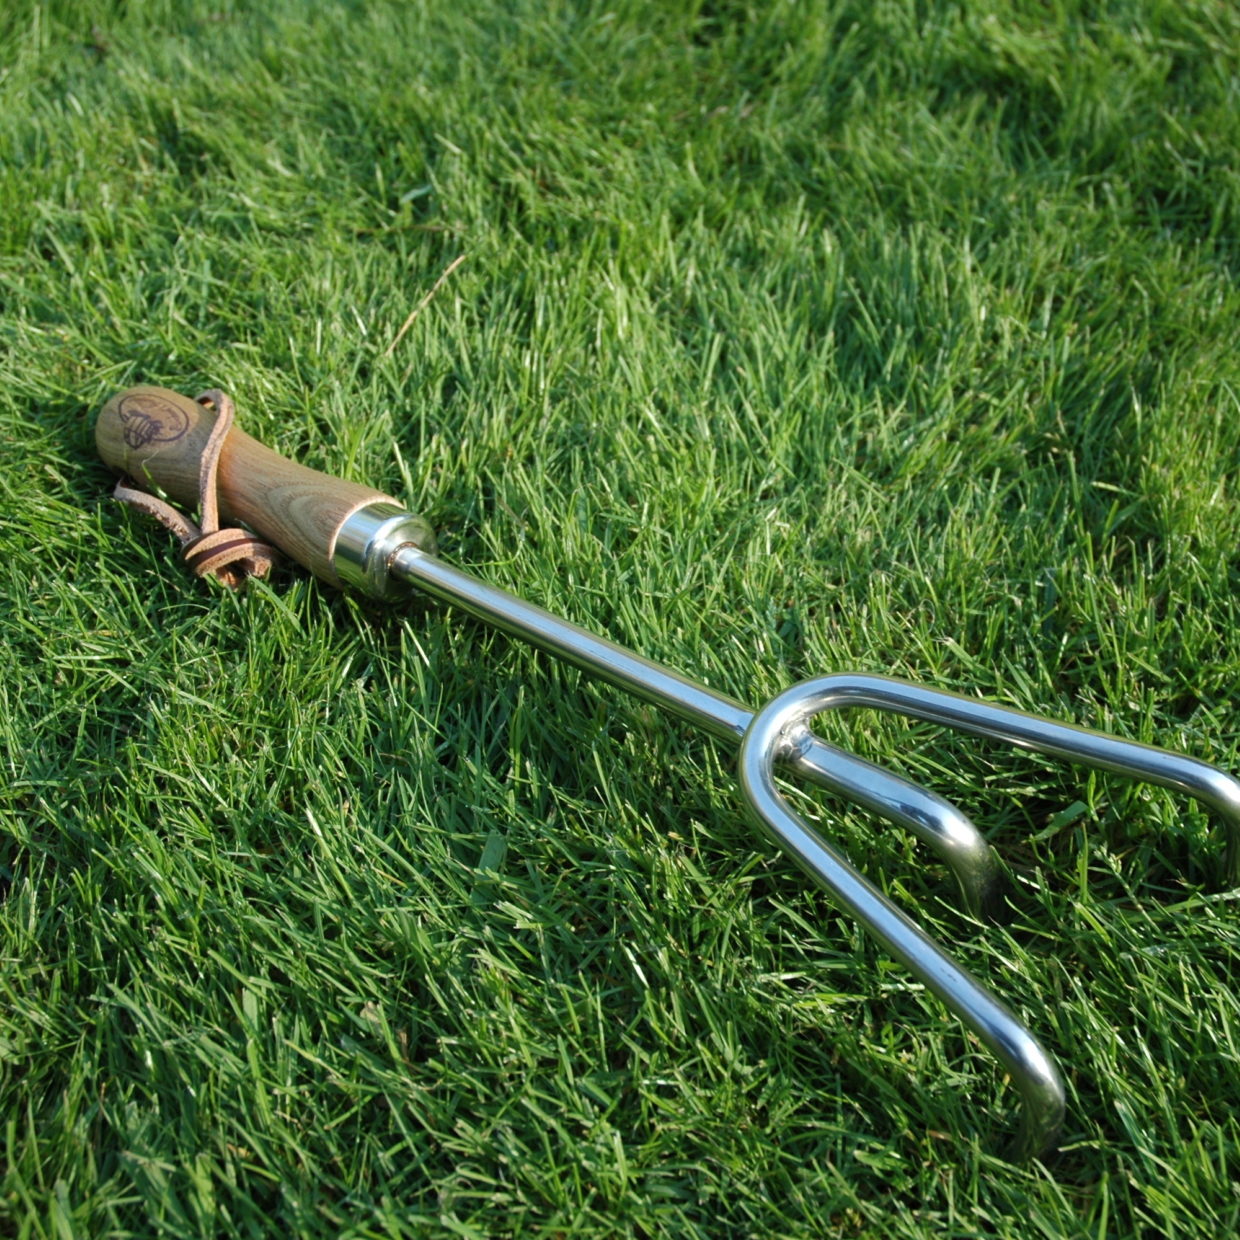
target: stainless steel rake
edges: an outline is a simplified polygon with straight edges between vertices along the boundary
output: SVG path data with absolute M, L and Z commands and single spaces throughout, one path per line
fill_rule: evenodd
M 138 501 L 179 531 L 193 567 L 226 575 L 262 565 L 271 550 L 242 529 L 218 529 L 219 513 L 247 527 L 327 582 L 386 599 L 410 585 L 658 706 L 739 749 L 739 777 L 749 814 L 762 828 L 985 1043 L 1010 1074 L 1023 1100 L 1023 1126 L 1011 1152 L 1024 1159 L 1052 1151 L 1065 1113 L 1064 1087 L 1055 1063 L 1028 1027 L 859 873 L 830 841 L 790 807 L 775 783 L 777 765 L 916 833 L 954 871 L 967 909 L 983 919 L 995 908 L 1000 874 L 993 852 L 972 821 L 934 793 L 820 739 L 808 729 L 814 716 L 834 708 L 863 707 L 889 711 L 1180 791 L 1217 812 L 1228 833 L 1223 879 L 1231 886 L 1240 881 L 1240 782 L 1221 770 L 1183 755 L 881 675 L 845 673 L 814 678 L 793 686 L 756 710 L 473 577 L 438 558 L 433 530 L 391 497 L 292 463 L 231 426 L 231 402 L 216 391 L 194 401 L 169 390 L 143 386 L 120 393 L 104 406 L 95 431 L 103 460 L 145 488 L 159 488 L 183 505 L 201 503 L 204 526 L 192 527 L 155 500 Z M 131 501 L 146 493 L 129 488 L 122 495 Z

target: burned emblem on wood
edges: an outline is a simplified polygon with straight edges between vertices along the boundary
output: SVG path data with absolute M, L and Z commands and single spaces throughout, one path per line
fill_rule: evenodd
M 172 402 L 155 394 L 139 392 L 127 395 L 120 403 L 117 411 L 123 425 L 123 440 L 130 448 L 139 449 L 153 443 L 176 441 L 186 433 L 189 423 L 186 414 Z

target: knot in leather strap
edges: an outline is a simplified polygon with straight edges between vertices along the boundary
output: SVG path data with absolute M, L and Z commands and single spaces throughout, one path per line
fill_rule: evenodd
M 170 504 L 139 488 L 131 480 L 123 479 L 116 485 L 113 496 L 155 518 L 180 539 L 186 564 L 201 578 L 211 574 L 228 587 L 236 590 L 249 577 L 265 578 L 278 558 L 277 550 L 241 528 L 220 528 L 217 489 L 218 462 L 222 447 L 235 418 L 235 403 L 219 389 L 211 389 L 194 398 L 199 404 L 216 409 L 217 418 L 201 457 L 199 475 L 200 525 L 196 525 Z

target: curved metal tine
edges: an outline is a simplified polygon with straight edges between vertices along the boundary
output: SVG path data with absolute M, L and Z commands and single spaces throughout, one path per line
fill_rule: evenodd
M 1000 908 L 1004 879 L 995 851 L 972 821 L 953 804 L 920 785 L 806 733 L 803 743 L 781 757 L 781 761 L 814 783 L 887 820 L 904 826 L 931 848 L 954 873 L 967 911 L 981 921 L 994 921 Z
M 739 764 L 740 783 L 756 822 L 883 945 L 970 1027 L 1003 1063 L 1024 1100 L 1024 1126 L 1011 1154 L 1018 1159 L 1037 1157 L 1053 1149 L 1065 1111 L 1064 1087 L 1056 1065 L 1028 1028 L 983 986 L 945 954 L 924 932 L 854 869 L 847 860 L 791 809 L 774 784 L 773 763 L 794 753 L 809 737 L 802 724 L 823 708 L 824 693 L 813 680 L 786 691 L 757 712 L 742 743 Z
M 1109 771 L 1185 793 L 1215 811 L 1223 821 L 1228 838 L 1222 867 L 1225 886 L 1240 885 L 1240 781 L 1218 768 L 1185 755 L 1023 712 L 884 676 L 842 672 L 803 682 L 803 687 L 819 704 L 818 711 L 848 707 L 869 707 L 935 723 L 977 735 L 1002 740 L 1026 750 L 1048 754 L 1071 762 Z

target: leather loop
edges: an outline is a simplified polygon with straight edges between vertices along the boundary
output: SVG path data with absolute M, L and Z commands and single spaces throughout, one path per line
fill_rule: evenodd
M 139 488 L 131 480 L 123 479 L 116 485 L 113 497 L 155 518 L 181 540 L 185 562 L 200 578 L 211 574 L 228 587 L 236 590 L 249 577 L 266 577 L 278 558 L 277 550 L 241 528 L 219 528 L 217 477 L 220 452 L 235 417 L 235 403 L 221 390 L 211 389 L 194 398 L 202 405 L 216 408 L 217 418 L 203 451 L 199 472 L 200 525 L 196 525 L 170 504 Z

